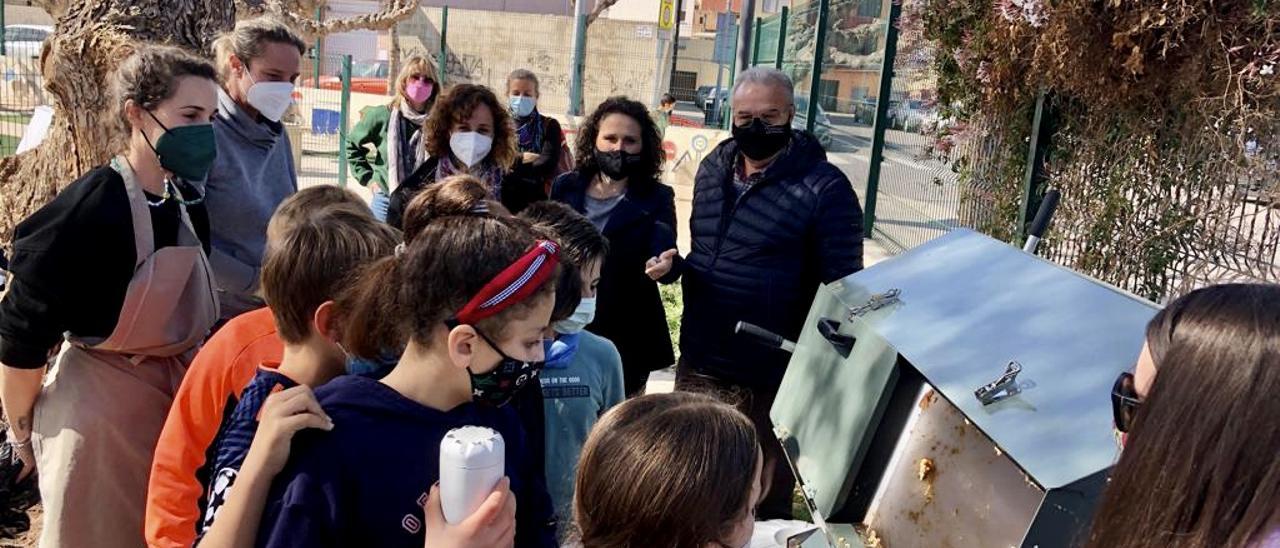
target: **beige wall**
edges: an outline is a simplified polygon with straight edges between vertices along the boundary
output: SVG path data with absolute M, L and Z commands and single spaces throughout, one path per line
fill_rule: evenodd
M 720 66 L 712 61 L 714 54 L 714 36 L 700 36 L 688 38 L 682 37 L 680 41 L 683 47 L 679 54 L 677 70 L 697 72 L 697 81 L 696 86 L 710 86 L 716 83 L 716 71 Z M 723 83 L 727 86 L 728 70 L 722 72 Z
M 514 68 L 527 68 L 540 76 L 542 90 L 541 111 L 550 114 L 567 112 L 570 89 L 574 23 L 571 17 L 451 9 L 448 13 L 446 83 L 468 82 L 487 85 L 503 96 L 506 76 Z M 657 32 L 654 24 L 599 19 L 589 28 L 584 76 L 585 104 L 588 111 L 609 96 L 622 94 L 650 105 L 658 87 L 665 91 L 664 65 L 669 63 L 669 46 L 663 51 L 665 62 L 659 62 Z M 399 27 L 402 56 L 425 52 L 435 59 L 438 50 L 441 9 L 423 8 Z

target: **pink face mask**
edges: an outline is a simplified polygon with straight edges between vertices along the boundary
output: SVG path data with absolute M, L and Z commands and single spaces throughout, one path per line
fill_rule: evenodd
M 406 87 L 406 93 L 407 97 L 416 103 L 422 103 L 431 97 L 434 89 L 433 83 L 421 80 L 412 80 Z

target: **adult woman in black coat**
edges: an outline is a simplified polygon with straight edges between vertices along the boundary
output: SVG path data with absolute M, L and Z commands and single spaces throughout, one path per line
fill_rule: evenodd
M 672 283 L 678 278 L 674 194 L 672 188 L 657 181 L 664 155 L 657 130 L 644 105 L 619 96 L 604 101 L 585 122 L 578 135 L 575 154 L 577 169 L 558 178 L 553 185 L 551 199 L 566 203 L 589 218 L 610 241 L 610 249 L 603 264 L 598 294 L 596 319 L 587 329 L 614 342 L 622 357 L 627 395 L 642 393 L 650 372 L 673 365 L 674 355 L 657 283 Z

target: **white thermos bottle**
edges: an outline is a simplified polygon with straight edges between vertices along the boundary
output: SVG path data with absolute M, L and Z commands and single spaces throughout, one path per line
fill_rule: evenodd
M 450 430 L 441 441 L 439 461 L 440 465 L 439 481 L 443 514 L 448 523 L 457 524 L 473 514 L 493 490 L 504 475 L 505 455 L 505 443 L 500 433 L 487 427 L 467 426 Z

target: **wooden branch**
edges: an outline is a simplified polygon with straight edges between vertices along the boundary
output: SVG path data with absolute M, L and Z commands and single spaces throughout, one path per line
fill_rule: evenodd
M 390 0 L 379 12 L 351 18 L 317 21 L 313 18 L 301 16 L 280 0 L 268 0 L 266 11 L 284 20 L 290 27 L 312 39 L 353 30 L 386 30 L 403 20 L 408 18 L 419 8 L 419 0 Z
M 586 22 L 588 26 L 592 24 L 600 17 L 603 12 L 616 4 L 619 0 L 597 0 L 597 4 L 590 14 L 588 14 Z

